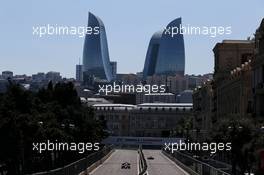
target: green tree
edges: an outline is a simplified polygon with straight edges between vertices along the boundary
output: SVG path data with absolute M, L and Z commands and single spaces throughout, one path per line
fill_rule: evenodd
M 103 129 L 102 124 L 93 118 L 93 110 L 82 105 L 72 83 L 60 83 L 53 85 L 51 81 L 46 89 L 42 89 L 37 92 L 32 92 L 24 89 L 19 85 L 11 83 L 6 93 L 0 95 L 0 137 L 1 141 L 0 148 L 0 161 L 6 164 L 8 168 L 8 173 L 13 175 L 25 173 L 29 173 L 46 170 L 77 160 L 81 155 L 77 153 L 61 152 L 55 152 L 57 155 L 59 160 L 54 164 L 50 164 L 51 160 L 51 153 L 47 151 L 42 154 L 32 151 L 32 142 L 45 142 L 48 140 L 62 142 L 91 142 L 100 141 L 103 136 Z

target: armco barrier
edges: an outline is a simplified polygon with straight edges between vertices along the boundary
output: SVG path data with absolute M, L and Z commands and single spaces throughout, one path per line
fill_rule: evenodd
M 180 166 L 187 172 L 192 175 L 231 175 L 227 173 L 210 165 L 195 159 L 185 154 L 181 153 L 177 151 L 173 153 L 167 152 L 163 150 L 162 152 L 169 158 Z
M 79 175 L 89 175 L 89 173 L 90 173 L 100 165 L 103 164 L 104 161 L 110 157 L 110 156 L 114 151 L 114 150 L 113 148 L 110 152 L 101 159 L 97 161 L 90 166 L 85 170 L 80 173 Z
M 107 146 L 109 147 L 105 147 L 101 150 L 97 152 L 91 154 L 84 158 L 70 164 L 66 166 L 56 169 L 44 172 L 34 173 L 31 175 L 77 175 L 84 171 L 89 167 L 91 166 L 96 162 L 97 162 L 103 158 L 110 153 L 113 148 L 113 146 Z
M 145 175 L 147 170 L 147 165 L 146 160 L 143 153 L 141 145 L 138 150 L 139 156 L 139 175 Z

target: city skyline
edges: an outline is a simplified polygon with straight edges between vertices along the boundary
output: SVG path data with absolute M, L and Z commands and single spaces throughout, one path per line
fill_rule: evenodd
M 177 174 L 192 175 L 240 175 L 245 174 L 264 175 L 264 7 L 264 0 L 241 1 L 188 1 L 162 0 L 106 1 L 100 0 L 78 1 L 49 0 L 43 1 L 28 0 L 24 1 L 0 1 L 0 18 L 1 22 L 0 35 L 0 141 L 0 174 L 16 175 L 33 174 L 52 175 L 56 174 L 131 175 L 173 175 Z
M 37 72 L 60 71 L 63 77 L 74 77 L 75 71 L 75 66 L 82 55 L 82 50 L 84 39 L 77 36 L 52 36 L 40 38 L 32 35 L 32 26 L 51 24 L 78 26 L 86 26 L 87 20 L 87 12 L 90 11 L 97 15 L 104 21 L 107 32 L 109 45 L 110 59 L 118 62 L 118 73 L 134 73 L 142 71 L 149 41 L 150 36 L 155 32 L 157 28 L 161 28 L 176 17 L 181 16 L 185 25 L 211 26 L 215 25 L 232 26 L 232 34 L 220 36 L 214 38 L 207 36 L 185 36 L 186 64 L 186 74 L 203 74 L 213 71 L 213 46 L 224 39 L 245 39 L 249 36 L 252 36 L 254 30 L 260 22 L 262 14 L 262 7 L 263 1 L 256 0 L 253 2 L 241 3 L 239 8 L 236 8 L 236 12 L 232 11 L 236 7 L 236 3 L 227 1 L 217 3 L 209 8 L 210 1 L 200 2 L 194 2 L 192 6 L 184 2 L 178 3 L 171 1 L 165 3 L 158 1 L 149 8 L 149 2 L 143 2 L 141 6 L 138 6 L 137 2 L 105 2 L 103 7 L 101 1 L 82 2 L 78 4 L 74 2 L 64 2 L 60 1 L 56 2 L 50 1 L 39 3 L 33 1 L 23 2 L 16 2 L 16 6 L 9 2 L 1 2 L 0 18 L 4 26 L 1 30 L 1 51 L 0 55 L 1 59 L 0 71 L 10 70 L 17 74 L 25 74 L 30 75 Z M 245 15 L 245 11 L 248 11 L 248 7 L 251 7 L 252 12 Z M 116 10 L 115 5 L 118 4 L 120 8 Z M 58 8 L 60 8 L 60 14 L 56 13 Z M 228 2 L 229 6 L 225 6 Z

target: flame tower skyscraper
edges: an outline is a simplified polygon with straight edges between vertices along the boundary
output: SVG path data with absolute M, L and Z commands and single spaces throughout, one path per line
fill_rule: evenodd
M 96 33 L 86 33 L 84 44 L 83 53 L 83 77 L 84 81 L 88 81 L 84 79 L 91 78 L 96 78 L 105 80 L 110 81 L 113 79 L 113 76 L 110 63 L 108 47 L 106 34 L 105 27 L 101 19 L 93 14 L 89 12 L 88 27 L 92 29 L 98 28 L 99 29 L 99 33 L 95 34 Z

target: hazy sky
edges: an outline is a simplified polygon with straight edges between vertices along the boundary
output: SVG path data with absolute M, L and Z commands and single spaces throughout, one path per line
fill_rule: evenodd
M 110 59 L 118 62 L 118 73 L 133 73 L 142 71 L 149 41 L 153 33 L 163 28 L 175 18 L 182 17 L 182 21 L 183 25 L 202 26 L 232 26 L 232 35 L 225 35 L 213 38 L 208 36 L 184 36 L 186 57 L 186 65 L 185 69 L 187 74 L 201 74 L 213 71 L 214 59 L 212 49 L 217 42 L 221 42 L 224 39 L 245 39 L 253 34 L 264 16 L 264 0 L 223 0 L 219 1 L 205 0 L 201 1 L 193 0 L 186 1 L 168 0 L 56 0 L 0 0 L 0 71 L 6 70 L 10 70 L 17 74 L 30 74 L 38 72 L 46 72 L 51 70 L 61 72 L 63 76 L 71 77 L 75 77 L 75 64 L 79 63 L 79 58 L 82 57 L 82 52 L 84 39 L 77 36 L 55 36 L 39 38 L 32 35 L 32 26 L 47 25 L 86 26 L 88 21 L 88 10 L 101 18 L 105 25 L 109 47 Z

